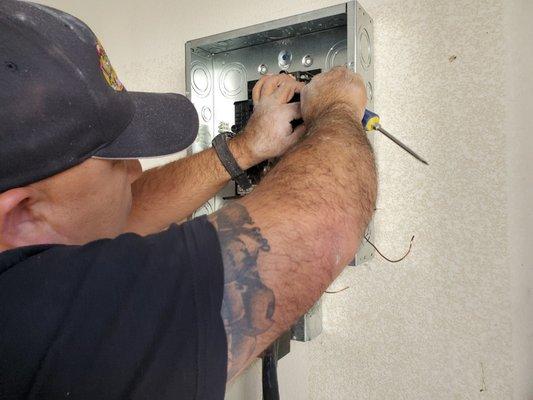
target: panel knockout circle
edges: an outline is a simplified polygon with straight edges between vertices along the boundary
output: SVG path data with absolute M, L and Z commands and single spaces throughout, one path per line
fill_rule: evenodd
M 201 114 L 202 118 L 205 122 L 209 122 L 210 121 L 212 116 L 212 112 L 210 108 L 206 106 L 204 106 L 203 108 L 202 106 Z
M 220 82 L 219 84 L 221 93 L 226 97 L 230 98 L 236 96 L 242 92 L 246 85 L 246 68 L 240 63 L 235 62 L 226 65 L 222 71 L 220 77 Z
M 200 62 L 196 62 L 192 64 L 191 73 L 191 79 L 192 87 L 195 93 L 201 97 L 205 97 L 210 93 L 212 84 L 211 77 L 208 67 L 204 64 Z
M 326 69 L 328 70 L 333 68 L 337 66 L 341 66 L 346 65 L 347 61 L 347 40 L 344 39 L 334 44 L 330 49 L 327 54 L 326 59 Z
M 373 54 L 372 42 L 371 41 L 370 36 L 366 28 L 362 27 L 359 34 L 359 46 L 358 44 L 359 52 L 359 56 L 361 64 L 363 68 L 367 69 L 371 66 L 372 62 Z
M 367 82 L 366 84 L 367 96 L 368 100 L 371 101 L 374 99 L 373 86 L 371 82 Z

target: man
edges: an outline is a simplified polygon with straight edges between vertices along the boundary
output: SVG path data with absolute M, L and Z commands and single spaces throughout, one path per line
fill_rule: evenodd
M 128 93 L 120 83 L 101 44 L 81 21 L 56 10 L 23 1 L 1 0 L 0 13 L 0 398 L 167 399 L 223 399 L 225 383 L 243 371 L 266 347 L 306 312 L 354 255 L 373 210 L 376 196 L 376 177 L 372 152 L 360 123 L 367 97 L 361 78 L 343 68 L 318 76 L 306 87 L 283 75 L 263 78 L 252 91 L 256 110 L 244 132 L 229 142 L 218 141 L 217 147 L 142 174 L 138 158 L 174 153 L 189 146 L 197 134 L 198 122 L 193 106 L 182 96 L 172 94 Z M 229 204 L 213 215 L 177 225 L 221 189 L 232 177 L 263 160 L 284 154 L 281 160 L 250 195 Z M 302 116 L 306 124 L 292 132 L 290 122 Z M 287 104 L 296 92 L 301 92 L 301 104 Z

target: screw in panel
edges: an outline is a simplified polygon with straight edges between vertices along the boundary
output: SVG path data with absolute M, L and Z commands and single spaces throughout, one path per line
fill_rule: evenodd
M 311 55 L 308 54 L 304 56 L 302 60 L 302 64 L 304 67 L 308 67 L 312 66 L 312 65 L 314 61 Z
M 257 69 L 258 73 L 262 75 L 266 75 L 268 71 L 268 66 L 265 64 L 260 64 Z

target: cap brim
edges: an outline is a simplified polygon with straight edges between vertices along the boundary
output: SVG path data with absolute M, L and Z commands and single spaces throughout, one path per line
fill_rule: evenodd
M 185 149 L 193 143 L 197 135 L 199 123 L 197 113 L 192 103 L 184 96 L 177 94 L 143 93 L 139 92 L 129 92 L 135 107 L 135 114 L 129 125 L 116 140 L 104 148 L 99 150 L 93 157 L 109 159 L 134 159 L 164 156 L 176 153 Z

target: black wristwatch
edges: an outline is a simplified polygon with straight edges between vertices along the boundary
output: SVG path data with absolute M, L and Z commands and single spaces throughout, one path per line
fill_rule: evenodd
M 228 140 L 226 133 L 221 133 L 213 139 L 212 144 L 221 162 L 233 180 L 244 190 L 252 189 L 252 184 L 246 172 L 241 169 L 231 152 L 226 141 Z

